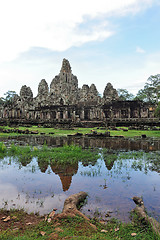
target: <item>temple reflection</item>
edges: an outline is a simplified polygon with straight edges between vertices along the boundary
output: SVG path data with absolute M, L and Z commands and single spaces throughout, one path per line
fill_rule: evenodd
M 44 173 L 45 173 L 48 167 L 48 163 L 44 161 L 37 159 L 37 161 L 39 168 L 43 174 Z
M 51 168 L 53 172 L 59 176 L 62 184 L 63 191 L 67 191 L 70 187 L 72 180 L 72 176 L 77 173 L 78 169 L 78 163 L 74 164 L 67 165 L 61 164 L 51 164 Z
M 18 159 L 18 161 L 23 165 L 21 166 L 25 167 L 32 161 L 32 157 L 26 156 L 28 157 L 20 156 Z
M 72 144 L 82 146 L 82 148 L 90 148 L 88 147 L 95 148 L 105 148 L 115 150 L 126 150 L 124 151 L 131 150 L 136 150 L 136 151 L 140 150 L 149 151 L 153 151 L 160 150 L 160 140 L 156 139 L 149 139 L 149 141 L 144 139 L 124 138 L 116 138 L 114 137 L 102 138 L 84 137 L 86 136 L 81 137 L 77 137 L 73 136 L 69 137 L 61 137 L 41 136 L 26 136 L 28 137 L 22 136 L 17 136 L 19 137 L 14 137 L 12 138 L 14 142 L 15 143 L 20 141 L 34 146 L 37 145 L 42 145 L 45 143 L 49 146 L 54 146 L 56 147 L 66 145 L 70 145 Z

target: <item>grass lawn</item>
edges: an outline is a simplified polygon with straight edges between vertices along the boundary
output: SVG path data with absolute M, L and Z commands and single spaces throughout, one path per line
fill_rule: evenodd
M 96 219 L 92 219 L 88 221 L 83 218 L 78 216 L 72 217 L 67 217 L 60 219 L 53 219 L 55 218 L 49 220 L 49 216 L 42 216 L 42 217 L 32 214 L 28 214 L 21 210 L 13 210 L 7 211 L 1 208 L 0 213 L 0 223 L 1 227 L 0 232 L 0 240 L 23 240 L 60 239 L 82 239 L 80 240 L 89 239 L 95 240 L 98 239 L 108 239 L 106 240 L 122 239 L 126 240 L 131 239 L 142 240 L 140 239 L 149 240 L 156 240 L 160 239 L 151 229 L 149 226 L 143 223 L 135 217 L 134 221 L 126 224 L 119 221 L 115 219 L 111 219 L 108 223 L 103 222 Z M 6 221 L 4 220 L 9 219 Z
M 45 134 L 43 135 L 62 136 L 73 135 L 77 133 L 81 133 L 84 135 L 88 133 L 92 133 L 92 131 L 102 132 L 103 133 L 107 131 L 110 131 L 110 134 L 112 137 L 117 136 L 132 137 L 139 137 L 143 134 L 146 134 L 147 137 L 160 137 L 160 130 L 131 130 L 125 131 L 121 130 L 124 128 L 118 128 L 118 130 L 108 130 L 93 128 L 76 128 L 69 130 L 60 129 L 50 128 L 45 128 L 34 126 L 28 128 L 24 127 L 20 127 L 17 129 L 25 131 L 27 129 L 30 131 L 36 132 L 39 134 L 37 135 Z M 5 137 L 22 135 L 22 133 L 17 133 L 13 132 L 5 133 L 1 131 L 0 133 L 0 137 Z M 16 128 L 11 128 L 6 126 L 5 128 L 4 126 L 3 129 L 8 130 L 10 131 L 15 129 Z M 2 127 L 0 127 L 0 131 L 2 128 Z

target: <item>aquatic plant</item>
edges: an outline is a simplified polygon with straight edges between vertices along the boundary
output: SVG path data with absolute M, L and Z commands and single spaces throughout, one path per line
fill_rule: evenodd
M 3 153 L 5 153 L 7 149 L 4 143 L 2 142 L 0 142 L 0 154 Z
M 62 164 L 73 163 L 80 161 L 96 161 L 99 157 L 98 152 L 84 149 L 81 147 L 74 145 L 66 145 L 62 147 L 50 148 L 45 144 L 41 148 L 37 148 L 30 146 L 20 146 L 13 144 L 9 147 L 7 149 L 4 143 L 0 143 L 1 151 L 2 156 L 16 156 L 20 162 L 22 161 L 24 165 L 26 163 L 23 161 L 29 162 L 32 157 L 37 157 L 39 162 L 52 163 L 58 163 Z M 2 151 L 3 148 L 3 153 Z

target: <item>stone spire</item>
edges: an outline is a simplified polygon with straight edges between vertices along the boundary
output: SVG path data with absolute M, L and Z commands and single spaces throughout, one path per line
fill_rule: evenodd
M 38 86 L 38 95 L 41 96 L 48 96 L 49 92 L 49 90 L 48 85 L 45 79 L 42 79 Z
M 107 84 L 103 93 L 103 98 L 107 101 L 118 100 L 119 97 L 118 96 L 117 90 L 113 88 L 112 84 L 111 83 L 107 83 Z
M 24 84 L 21 88 L 20 92 L 20 96 L 23 101 L 32 101 L 33 99 L 33 93 L 30 87 L 28 87 L 25 85 Z
M 71 67 L 69 61 L 65 59 L 63 59 L 62 66 L 60 72 L 52 81 L 50 85 L 50 96 L 52 99 L 52 104 L 54 101 L 54 104 L 59 105 L 63 102 L 64 106 L 65 105 L 75 104 L 78 100 L 78 81 L 77 77 L 72 74 Z
M 72 71 L 71 72 L 71 67 L 69 61 L 68 60 L 64 58 L 62 64 L 61 71 L 59 72 L 64 73 L 71 73 Z

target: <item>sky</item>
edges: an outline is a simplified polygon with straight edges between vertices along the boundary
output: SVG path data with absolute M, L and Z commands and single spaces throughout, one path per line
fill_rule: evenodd
M 79 1 L 75 0 L 13 0 L 0 0 L 0 97 L 9 90 L 15 91 L 18 95 L 22 85 L 30 86 L 35 96 L 37 95 L 38 85 L 41 79 L 45 79 L 49 86 L 53 78 L 60 73 L 63 58 L 68 59 L 71 65 L 73 74 L 77 76 L 80 88 L 84 84 L 95 84 L 100 94 L 102 94 L 107 83 L 110 82 L 114 88 L 125 88 L 131 93 L 136 94 L 138 90 L 143 88 L 145 83 L 150 75 L 160 74 L 160 0 L 83 0 Z

